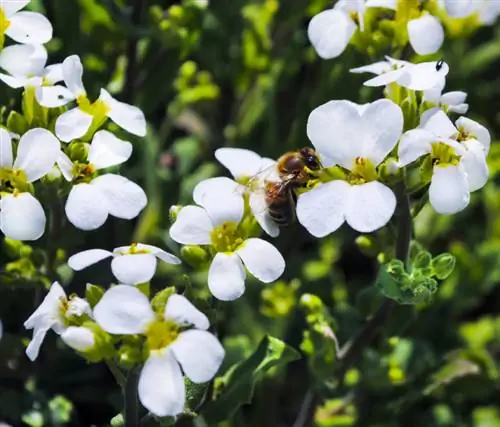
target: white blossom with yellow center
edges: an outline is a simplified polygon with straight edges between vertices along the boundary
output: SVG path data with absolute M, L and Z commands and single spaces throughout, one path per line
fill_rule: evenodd
M 372 232 L 386 225 L 394 213 L 396 202 L 395 196 L 391 189 L 377 180 L 376 168 L 386 157 L 396 145 L 403 129 L 403 115 L 399 106 L 388 100 L 379 100 L 370 104 L 360 105 L 347 101 L 329 101 L 315 109 L 309 116 L 307 127 L 308 136 L 317 151 L 322 157 L 325 165 L 337 164 L 347 171 L 347 180 L 335 180 L 318 186 L 299 196 L 297 204 L 297 219 L 314 236 L 323 237 L 333 232 L 346 222 L 354 229 L 361 232 Z

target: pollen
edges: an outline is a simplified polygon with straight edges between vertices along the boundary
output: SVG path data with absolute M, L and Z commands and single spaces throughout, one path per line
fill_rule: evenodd
M 443 143 L 440 142 L 432 144 L 432 150 L 431 157 L 433 166 L 440 166 L 457 165 L 460 161 L 461 156 L 457 154 L 453 148 Z
M 150 351 L 156 350 L 160 350 L 167 347 L 169 345 L 178 337 L 179 333 L 179 326 L 175 323 L 171 321 L 163 319 L 154 320 L 148 327 L 145 333 L 147 340 L 147 346 Z
M 378 176 L 376 169 L 372 162 L 368 159 L 363 157 L 356 157 L 354 161 L 353 167 L 350 173 L 347 178 L 348 182 L 353 185 L 360 185 L 369 182 L 377 180 Z
M 226 222 L 221 225 L 217 227 L 215 227 L 211 234 L 212 245 L 216 252 L 233 252 L 245 242 L 238 229 L 238 224 L 231 222 Z

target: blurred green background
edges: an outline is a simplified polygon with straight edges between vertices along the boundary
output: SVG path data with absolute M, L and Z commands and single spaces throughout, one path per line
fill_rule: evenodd
M 105 365 L 89 365 L 49 334 L 36 363 L 31 363 L 23 354 L 29 335 L 21 326 L 41 300 L 50 281 L 59 278 L 69 292 L 82 292 L 87 282 L 106 285 L 113 279 L 107 262 L 73 275 L 64 264 L 66 257 L 87 247 L 108 249 L 134 241 L 155 244 L 179 254 L 179 247 L 168 238 L 170 205 L 191 203 L 191 191 L 199 180 L 226 173 L 216 162 L 212 152 L 221 146 L 244 147 L 271 158 L 309 144 L 304 127 L 309 113 L 318 105 L 334 98 L 365 102 L 382 97 L 382 90 L 362 87 L 364 76 L 348 74 L 349 68 L 376 61 L 349 47 L 340 58 L 327 61 L 319 59 L 307 41 L 307 25 L 310 17 L 334 3 L 327 0 L 211 0 L 209 6 L 202 0 L 167 1 L 151 0 L 31 0 L 30 9 L 43 12 L 54 25 L 55 37 L 48 45 L 50 63 L 60 62 L 70 54 L 79 54 L 85 66 L 84 83 L 92 99 L 105 87 L 119 99 L 142 107 L 148 121 L 148 136 L 142 140 L 118 131 L 118 135 L 134 143 L 134 156 L 119 172 L 144 186 L 150 204 L 136 221 L 109 220 L 100 230 L 82 233 L 68 224 L 50 227 L 44 238 L 30 246 L 4 241 L 0 254 L 0 315 L 5 329 L 0 345 L 0 420 L 16 426 L 105 426 L 121 409 L 121 395 Z M 340 385 L 335 382 L 334 340 L 318 332 L 332 327 L 341 345 L 354 335 L 368 314 L 374 311 L 382 299 L 372 285 L 377 268 L 376 256 L 358 248 L 354 231 L 346 228 L 318 242 L 295 223 L 275 241 L 288 263 L 283 281 L 268 286 L 249 279 L 245 296 L 234 303 L 220 303 L 217 308 L 217 328 L 227 350 L 225 368 L 251 354 L 267 332 L 302 350 L 304 357 L 279 370 L 272 368 L 256 387 L 252 404 L 243 406 L 223 427 L 293 427 L 309 389 L 315 389 L 311 412 L 302 426 L 449 426 L 500 427 L 500 179 L 500 148 L 494 143 L 489 158 L 491 179 L 484 189 L 474 194 L 469 209 L 451 217 L 438 216 L 426 207 L 416 220 L 416 238 L 433 256 L 448 250 L 458 258 L 453 275 L 441 284 L 431 305 L 397 307 L 383 331 Z M 451 66 L 446 90 L 463 90 L 469 93 L 470 110 L 468 116 L 488 126 L 494 138 L 500 127 L 500 26 L 482 28 L 464 40 L 447 38 L 440 54 Z M 177 268 L 162 265 L 153 283 L 157 290 L 169 285 L 185 286 Z M 20 93 L 1 85 L 1 102 L 10 110 L 20 105 Z M 199 297 L 207 294 L 205 276 L 198 274 L 192 280 Z M 374 236 L 384 249 L 393 239 L 390 228 Z M 316 294 L 324 304 L 311 311 L 311 298 L 303 294 Z M 191 273 L 186 264 L 181 272 Z M 191 420 L 178 424 L 192 426 Z

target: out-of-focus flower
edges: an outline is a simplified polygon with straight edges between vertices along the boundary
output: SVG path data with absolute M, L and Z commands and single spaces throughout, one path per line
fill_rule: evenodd
M 431 184 L 429 190 L 429 199 L 432 206 L 439 214 L 453 214 L 462 210 L 469 204 L 470 193 L 483 187 L 488 180 L 488 168 L 486 162 L 486 155 L 489 150 L 490 142 L 490 135 L 486 128 L 476 122 L 465 117 L 459 118 L 456 122 L 456 128 L 442 110 L 436 109 L 424 117 L 420 127 L 405 133 L 400 142 L 398 150 L 399 160 L 402 165 L 408 165 L 423 156 L 430 155 L 433 168 Z
M 487 25 L 493 25 L 500 14 L 500 2 L 493 0 L 444 0 L 444 5 L 447 12 L 451 17 L 457 18 L 461 18 L 476 14 L 478 17 L 480 23 Z
M 110 251 L 99 249 L 93 249 L 84 251 L 71 256 L 68 261 L 68 265 L 74 270 L 79 271 L 104 259 L 112 257 L 111 267 L 114 275 L 120 283 L 131 285 L 142 283 L 149 282 L 155 273 L 158 259 L 170 264 L 179 264 L 181 261 L 175 256 L 155 246 L 135 243 L 129 246 L 118 247 Z
M 189 302 L 185 297 L 175 294 L 168 298 L 163 316 L 159 317 L 153 310 L 147 297 L 136 288 L 124 285 L 118 285 L 107 291 L 94 309 L 95 319 L 101 328 L 111 334 L 128 335 L 145 334 L 149 354 L 140 374 L 138 389 L 139 398 L 144 407 L 157 416 L 175 416 L 183 411 L 186 398 L 185 386 L 181 369 L 189 379 L 195 383 L 203 383 L 212 379 L 219 369 L 224 357 L 224 350 L 217 338 L 207 331 L 209 324 L 208 318 Z
M 279 251 L 270 243 L 258 238 L 246 238 L 239 226 L 244 214 L 244 206 L 243 199 L 232 195 L 224 189 L 211 194 L 205 193 L 195 201 L 201 206 L 186 206 L 180 210 L 175 221 L 170 230 L 170 237 L 179 243 L 187 245 L 210 245 L 215 253 L 208 274 L 208 285 L 211 292 L 215 297 L 221 300 L 233 300 L 240 297 L 244 293 L 245 287 L 245 266 L 252 275 L 264 283 L 269 283 L 279 278 L 285 269 L 285 262 Z
M 18 43 L 37 45 L 45 44 L 52 39 L 53 27 L 47 18 L 39 13 L 27 11 L 21 11 L 25 6 L 29 4 L 30 0 L 0 0 L 0 36 L 3 41 L 3 35 L 5 34 Z
M 8 131 L 0 127 L 0 229 L 6 236 L 16 240 L 35 240 L 41 237 L 45 231 L 46 217 L 40 202 L 32 194 L 32 183 L 38 180 L 50 172 L 55 163 L 60 151 L 60 143 L 54 135 L 47 130 L 39 128 L 31 129 L 22 136 L 19 141 L 15 161 L 13 155 L 12 138 Z
M 395 196 L 391 189 L 378 181 L 377 167 L 386 157 L 396 145 L 403 129 L 403 115 L 399 106 L 388 100 L 379 100 L 369 104 L 361 105 L 342 100 L 328 102 L 315 109 L 309 116 L 307 127 L 308 136 L 318 152 L 327 160 L 325 164 L 337 164 L 347 171 L 346 180 L 335 180 L 318 186 L 299 196 L 297 204 L 297 216 L 300 223 L 314 236 L 323 237 L 333 232 L 346 222 L 354 229 L 361 232 L 372 232 L 386 225 L 394 213 L 396 202 Z
M 466 103 L 467 93 L 462 91 L 454 91 L 443 93 L 444 87 L 444 80 L 442 86 L 438 85 L 431 89 L 424 91 L 423 100 L 434 105 L 436 107 L 438 107 L 449 113 L 465 114 L 468 110 L 469 105 Z

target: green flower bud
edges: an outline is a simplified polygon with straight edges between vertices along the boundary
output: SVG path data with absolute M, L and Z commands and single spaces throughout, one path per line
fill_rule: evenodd
M 192 267 L 196 269 L 202 269 L 209 260 L 209 255 L 207 251 L 203 247 L 195 245 L 187 245 L 182 247 L 181 251 L 181 255 L 182 259 L 192 266 Z
M 151 302 L 154 311 L 159 314 L 163 314 L 165 309 L 166 304 L 170 296 L 176 293 L 175 287 L 168 287 L 156 293 Z
M 169 219 L 171 223 L 174 223 L 176 220 L 179 213 L 183 206 L 181 205 L 174 205 L 170 207 L 169 212 Z
M 30 246 L 26 245 L 21 241 L 14 240 L 8 237 L 5 237 L 3 243 L 3 247 L 8 256 L 12 258 L 18 258 L 21 256 L 23 256 L 21 251 L 24 250 L 31 251 L 32 250 Z
M 70 159 L 74 162 L 86 162 L 87 160 L 88 148 L 88 144 L 80 142 L 73 142 L 69 144 L 67 153 Z
M 392 279 L 401 284 L 405 282 L 408 276 L 403 262 L 402 261 L 397 259 L 393 259 L 386 265 L 386 269 L 387 273 L 391 276 Z
M 375 240 L 372 236 L 364 235 L 360 235 L 355 239 L 355 243 L 363 254 L 368 257 L 375 257 L 380 253 L 380 249 Z
M 101 287 L 90 283 L 87 283 L 85 291 L 85 298 L 89 304 L 92 308 L 95 307 L 100 300 L 104 294 L 105 290 Z
M 432 261 L 432 266 L 435 275 L 438 279 L 443 280 L 450 276 L 453 271 L 456 262 L 455 258 L 452 254 L 448 253 L 444 253 L 435 257 Z
M 29 129 L 29 125 L 24 116 L 15 111 L 11 111 L 7 119 L 6 127 L 9 131 L 19 135 L 22 135 Z
M 124 418 L 122 414 L 119 414 L 117 415 L 111 419 L 110 424 L 113 427 L 122 427 L 125 425 L 124 420 Z
M 412 265 L 413 269 L 423 269 L 427 268 L 431 265 L 432 261 L 432 256 L 429 252 L 425 251 L 420 251 L 415 257 L 413 262 Z

